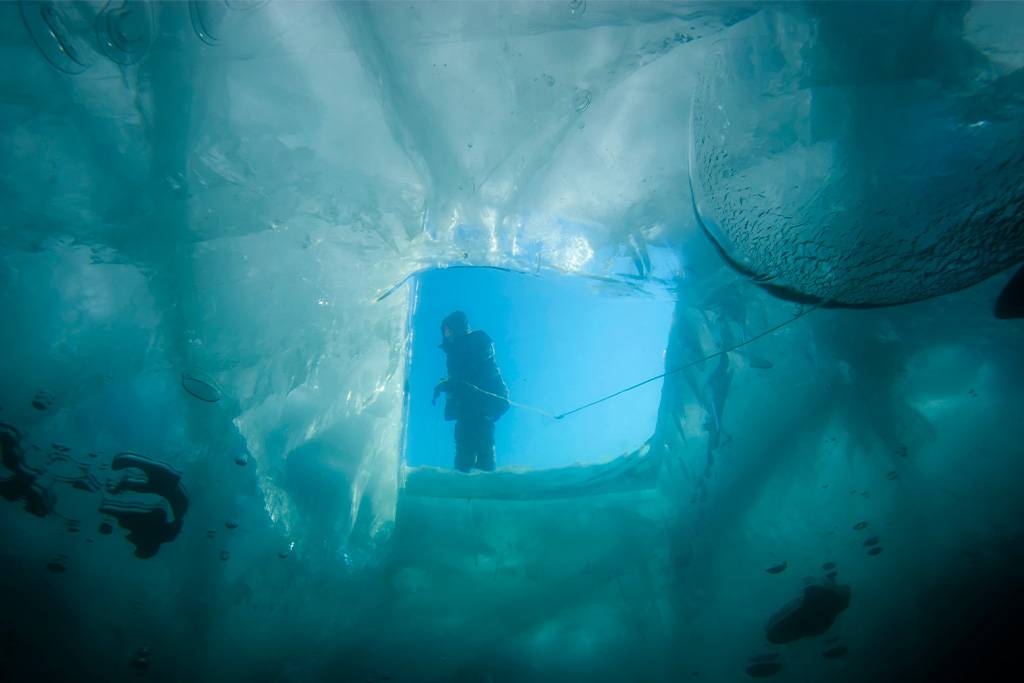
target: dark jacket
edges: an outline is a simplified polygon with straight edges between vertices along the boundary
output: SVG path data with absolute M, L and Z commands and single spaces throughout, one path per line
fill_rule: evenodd
M 477 330 L 463 334 L 458 334 L 445 340 L 441 346 L 447 357 L 448 379 L 446 389 L 445 419 L 449 421 L 475 417 L 485 417 L 495 421 L 509 409 L 509 390 L 502 378 L 494 357 L 495 353 L 493 342 L 485 332 Z

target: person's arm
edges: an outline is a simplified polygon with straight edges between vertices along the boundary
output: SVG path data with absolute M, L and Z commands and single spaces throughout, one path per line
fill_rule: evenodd
M 432 405 L 436 405 L 437 399 L 442 392 L 446 392 L 449 390 L 448 379 L 441 379 L 435 387 L 433 392 Z

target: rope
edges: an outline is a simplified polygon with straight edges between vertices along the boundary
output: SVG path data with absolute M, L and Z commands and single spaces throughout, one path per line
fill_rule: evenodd
M 673 369 L 652 377 L 583 405 L 563 413 L 552 416 L 557 420 L 560 420 L 570 415 L 581 411 L 621 395 L 657 380 L 682 371 L 711 359 L 721 356 L 761 339 L 798 320 L 819 306 L 819 304 L 800 311 L 797 315 L 784 321 L 730 347 L 717 351 Z
M 462 380 L 455 380 L 458 382 L 465 385 L 474 390 L 482 394 L 489 396 L 508 402 L 510 406 L 515 407 L 537 413 L 549 418 L 559 419 L 554 413 L 532 405 L 513 401 L 506 396 L 499 395 L 481 388 L 469 382 Z
M 645 385 L 741 348 L 767 336 L 798 320 L 825 303 L 823 301 L 802 310 L 794 316 L 736 344 L 709 354 L 678 367 L 648 378 L 595 400 L 562 413 L 556 414 L 536 406 L 512 401 L 506 397 L 485 390 L 468 382 L 462 381 L 462 383 L 483 394 L 507 401 L 511 406 L 534 412 L 553 419 L 559 420 L 634 390 Z

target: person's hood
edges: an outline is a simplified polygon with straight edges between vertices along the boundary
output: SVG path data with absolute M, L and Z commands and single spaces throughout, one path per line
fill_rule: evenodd
M 451 330 L 453 334 L 454 339 L 469 333 L 469 328 L 468 319 L 465 313 L 461 311 L 455 311 L 443 319 L 440 329 L 442 337 L 440 348 L 446 348 L 447 342 L 444 336 L 444 331 L 445 327 Z

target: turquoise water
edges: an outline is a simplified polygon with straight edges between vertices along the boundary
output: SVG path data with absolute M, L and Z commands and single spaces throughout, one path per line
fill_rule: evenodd
M 446 375 L 445 354 L 440 348 L 440 321 L 454 310 L 466 311 L 472 328 L 484 330 L 494 341 L 498 366 L 518 407 L 498 419 L 496 433 L 497 462 L 503 466 L 538 469 L 607 461 L 642 446 L 655 430 L 662 385 L 657 380 L 621 399 L 590 408 L 573 419 L 555 420 L 550 417 L 663 371 L 665 353 L 674 305 L 670 297 L 608 296 L 598 284 L 581 278 L 545 277 L 487 269 L 458 268 L 434 271 L 419 277 L 409 377 L 409 405 L 406 456 L 407 464 L 451 468 L 453 463 L 453 423 L 443 421 L 443 400 L 431 406 L 432 389 Z
M 737 681 L 990 680 L 983 668 L 1012 661 L 1022 611 L 1023 328 L 1011 279 L 1024 259 L 1021 3 L 398 3 L 215 2 L 0 2 L 0 313 L 0 579 L 0 679 L 20 681 Z M 466 475 L 449 470 L 450 434 L 419 388 L 438 380 L 437 312 L 463 306 L 494 339 L 517 405 L 499 423 L 499 471 Z M 664 372 L 655 382 L 556 420 L 572 409 Z

